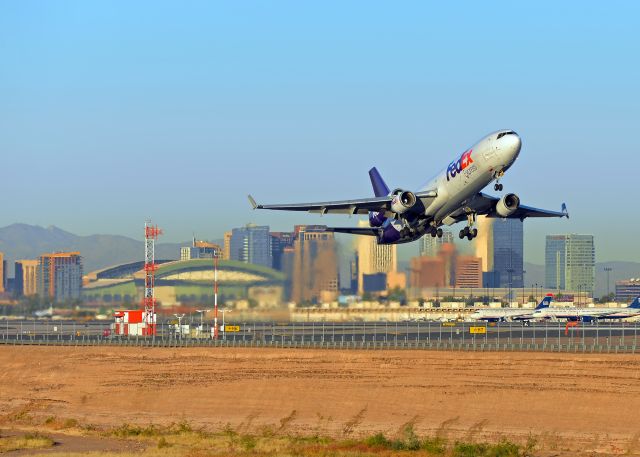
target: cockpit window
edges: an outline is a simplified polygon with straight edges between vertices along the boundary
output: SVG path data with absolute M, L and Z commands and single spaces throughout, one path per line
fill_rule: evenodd
M 513 131 L 504 131 L 506 132 L 502 132 L 497 135 L 497 139 L 499 139 L 506 135 L 515 134 L 515 132 Z

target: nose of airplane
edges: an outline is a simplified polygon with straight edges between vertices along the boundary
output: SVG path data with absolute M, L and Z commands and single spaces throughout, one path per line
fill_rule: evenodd
M 520 137 L 514 132 L 510 132 L 498 139 L 498 148 L 502 157 L 510 164 L 514 162 L 520 152 L 522 143 Z

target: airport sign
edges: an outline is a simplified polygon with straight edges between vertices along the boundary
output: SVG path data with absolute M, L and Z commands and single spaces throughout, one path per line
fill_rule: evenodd
M 482 326 L 473 326 L 469 328 L 470 332 L 470 334 L 486 334 L 486 327 Z

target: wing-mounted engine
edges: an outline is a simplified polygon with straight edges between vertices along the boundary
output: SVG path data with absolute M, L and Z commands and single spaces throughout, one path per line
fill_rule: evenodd
M 393 191 L 393 197 L 390 208 L 392 212 L 401 215 L 409 211 L 416 205 L 417 201 L 417 197 L 413 192 L 409 191 L 405 191 L 401 189 L 397 189 Z
M 498 216 L 505 218 L 511 216 L 519 208 L 520 204 L 520 198 L 515 194 L 511 193 L 503 196 L 496 204 L 495 211 Z

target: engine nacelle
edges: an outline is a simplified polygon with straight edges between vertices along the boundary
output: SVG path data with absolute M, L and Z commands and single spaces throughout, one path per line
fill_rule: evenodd
M 417 199 L 414 193 L 409 191 L 403 191 L 399 189 L 394 192 L 394 196 L 391 203 L 391 211 L 397 214 L 402 214 L 406 212 L 412 208 L 416 203 Z
M 501 217 L 508 217 L 514 213 L 519 207 L 520 203 L 519 197 L 515 194 L 510 193 L 505 195 L 497 202 L 495 210 L 497 214 Z

